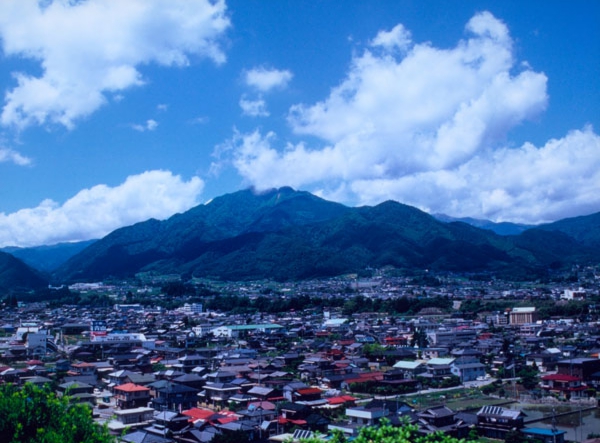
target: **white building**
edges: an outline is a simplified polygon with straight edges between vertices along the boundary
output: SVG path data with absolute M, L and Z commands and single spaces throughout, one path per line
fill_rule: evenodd
M 576 290 L 565 289 L 563 293 L 560 298 L 564 300 L 585 300 L 586 296 L 586 290 L 582 288 L 580 288 Z
M 196 303 L 188 304 L 190 303 L 185 303 L 183 307 L 183 311 L 187 313 L 192 313 L 197 314 L 202 313 L 203 309 L 203 305 L 200 303 Z

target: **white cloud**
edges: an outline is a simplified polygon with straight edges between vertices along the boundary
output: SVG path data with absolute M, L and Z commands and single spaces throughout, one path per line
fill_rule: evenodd
M 140 132 L 150 131 L 154 131 L 158 126 L 158 122 L 152 119 L 148 119 L 144 124 L 134 124 L 132 125 L 132 129 L 133 129 Z
M 14 150 L 7 148 L 0 147 L 0 163 L 5 162 L 11 162 L 17 165 L 22 166 L 30 165 L 32 160 L 26 157 Z
M 509 149 L 506 139 L 510 129 L 541 114 L 547 106 L 547 77 L 524 63 L 514 60 L 512 40 L 505 24 L 485 11 L 474 16 L 466 25 L 467 37 L 448 50 L 436 48 L 429 44 L 414 44 L 409 41 L 410 34 L 400 25 L 389 31 L 381 31 L 371 43 L 382 51 L 368 49 L 354 58 L 346 76 L 327 98 L 313 105 L 295 105 L 290 109 L 289 122 L 296 134 L 311 136 L 311 143 L 282 144 L 271 131 L 265 135 L 258 131 L 233 136 L 228 153 L 234 166 L 249 184 L 261 189 L 285 185 L 313 190 L 323 196 L 347 201 L 374 204 L 386 199 L 395 199 L 435 212 L 529 222 L 555 219 L 566 215 L 600 210 L 600 189 L 598 137 L 591 128 L 571 132 L 562 139 L 550 141 L 542 148 L 527 144 L 518 149 Z
M 244 115 L 255 117 L 265 117 L 269 116 L 269 112 L 267 111 L 266 104 L 265 100 L 261 98 L 254 100 L 249 100 L 244 97 L 240 98 L 239 104 L 242 109 L 243 116 Z
M 205 184 L 198 176 L 186 181 L 168 171 L 155 170 L 128 177 L 125 182 L 115 187 L 99 185 L 81 191 L 61 205 L 51 200 L 45 200 L 36 208 L 23 209 L 10 214 L 0 213 L 0 246 L 20 246 L 24 247 L 62 242 L 83 240 L 103 237 L 115 229 L 151 218 L 164 219 L 176 213 L 184 211 L 198 204 L 198 198 Z
M 406 30 L 402 24 L 398 24 L 391 31 L 380 31 L 370 44 L 374 47 L 381 47 L 388 51 L 392 51 L 396 49 L 403 51 L 407 50 L 411 42 L 411 36 L 410 32 Z
M 392 197 L 430 212 L 439 212 L 457 216 L 478 216 L 497 221 L 510 221 L 528 223 L 548 222 L 578 214 L 589 214 L 600 210 L 600 136 L 594 133 L 590 126 L 580 130 L 574 130 L 561 139 L 552 139 L 540 148 L 528 143 L 517 149 L 503 148 L 474 157 L 453 170 L 423 172 L 392 179 L 368 180 L 359 180 L 352 183 L 353 192 L 360 195 L 363 203 L 374 203 Z
M 190 120 L 189 119 L 189 123 L 195 125 L 203 125 L 208 123 L 209 122 L 209 118 L 206 116 L 198 116 L 194 118 Z
M 288 70 L 268 69 L 263 67 L 259 67 L 250 70 L 245 73 L 245 80 L 246 84 L 262 92 L 267 92 L 276 88 L 285 88 L 294 75 Z
M 0 34 L 5 55 L 26 58 L 39 62 L 43 73 L 39 77 L 29 73 L 13 73 L 17 86 L 7 92 L 0 120 L 3 125 L 21 128 L 34 124 L 60 124 L 71 129 L 76 120 L 91 114 L 106 102 L 108 93 L 116 100 L 121 96 L 119 92 L 131 87 L 143 85 L 144 81 L 136 66 L 153 62 L 165 66 L 185 66 L 190 63 L 189 56 L 207 57 L 218 63 L 225 62 L 225 56 L 219 47 L 218 40 L 229 25 L 224 1 L 197 0 L 192 2 L 185 0 L 142 0 L 114 1 L 90 0 L 82 2 L 52 1 L 43 3 L 32 0 L 7 0 L 0 3 Z

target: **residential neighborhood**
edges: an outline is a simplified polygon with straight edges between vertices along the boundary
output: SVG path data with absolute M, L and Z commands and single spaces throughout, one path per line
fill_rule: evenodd
M 600 286 L 595 278 L 576 282 L 551 283 L 539 286 L 448 277 L 431 279 L 380 276 L 362 280 L 358 278 L 291 283 L 262 282 L 221 284 L 218 293 L 197 298 L 185 292 L 169 297 L 164 292 L 178 279 L 162 276 L 158 288 L 145 283 L 78 284 L 68 289 L 102 299 L 103 303 L 56 306 L 48 302 L 6 303 L 0 312 L 1 352 L 0 382 L 46 386 L 73 402 L 89 404 L 94 419 L 122 442 L 191 443 L 217 441 L 220 436 L 238 436 L 242 441 L 285 442 L 339 432 L 351 439 L 364 426 L 377 426 L 383 418 L 396 427 L 411 423 L 424 435 L 441 431 L 454 437 L 508 440 L 516 434 L 522 439 L 557 443 L 587 440 L 599 427 L 597 392 L 600 387 L 600 325 L 596 308 Z M 377 309 L 406 301 L 412 306 L 425 306 L 410 316 Z M 225 300 L 238 300 L 230 309 L 213 309 Z M 274 313 L 273 303 L 294 308 Z M 247 309 L 262 304 L 266 310 Z

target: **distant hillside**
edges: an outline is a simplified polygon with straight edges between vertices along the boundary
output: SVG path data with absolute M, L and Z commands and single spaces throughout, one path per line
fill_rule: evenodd
M 495 272 L 501 275 L 534 278 L 550 268 L 559 268 L 575 262 L 600 261 L 599 251 L 584 244 L 569 234 L 547 230 L 528 230 L 519 235 L 504 236 L 460 222 L 443 223 L 415 208 L 391 201 L 372 207 L 349 208 L 290 188 L 282 188 L 259 194 L 248 190 L 225 195 L 164 221 L 151 220 L 117 230 L 75 255 L 55 272 L 56 281 L 98 280 L 114 277 L 132 276 L 138 272 L 151 270 L 162 273 L 189 273 L 199 276 L 231 280 L 272 278 L 282 280 L 332 276 L 350 272 L 360 272 L 368 267 L 392 266 L 410 269 L 432 269 L 459 272 Z
M 0 298 L 7 292 L 15 290 L 27 290 L 38 289 L 48 285 L 48 281 L 37 272 L 29 267 L 19 259 L 7 253 L 0 252 Z
M 547 231 L 558 231 L 568 235 L 583 245 L 594 248 L 600 248 L 600 213 L 596 213 L 590 215 L 564 219 L 562 220 L 547 224 L 541 225 L 536 229 Z
M 508 222 L 501 222 L 497 223 L 489 220 L 477 219 L 469 217 L 457 218 L 442 214 L 432 214 L 436 219 L 443 222 L 463 222 L 482 229 L 490 230 L 499 235 L 517 235 L 528 229 L 534 228 L 536 226 L 532 225 L 519 224 Z
M 0 248 L 0 251 L 8 253 L 18 258 L 34 269 L 46 272 L 52 272 L 67 261 L 67 260 L 95 242 L 97 240 L 90 240 L 86 241 L 69 243 L 63 243 L 47 246 L 41 246 L 26 248 L 10 247 Z

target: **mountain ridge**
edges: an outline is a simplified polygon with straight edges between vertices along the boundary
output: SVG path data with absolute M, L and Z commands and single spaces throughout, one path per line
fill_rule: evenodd
M 150 220 L 116 230 L 72 257 L 55 272 L 55 280 L 64 281 L 130 276 L 138 272 L 189 273 L 193 275 L 232 280 L 272 278 L 282 280 L 332 276 L 361 270 L 369 266 L 389 266 L 462 272 L 504 272 L 520 268 L 535 274 L 549 267 L 556 268 L 577 261 L 593 261 L 598 259 L 598 253 L 592 250 L 599 233 L 582 235 L 586 220 L 557 225 L 546 229 L 538 227 L 526 230 L 518 235 L 502 235 L 458 221 L 442 222 L 421 210 L 393 201 L 387 201 L 377 205 L 352 208 L 323 199 L 307 192 L 286 187 L 257 193 L 250 189 L 227 194 L 163 221 Z

